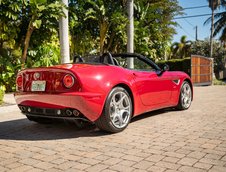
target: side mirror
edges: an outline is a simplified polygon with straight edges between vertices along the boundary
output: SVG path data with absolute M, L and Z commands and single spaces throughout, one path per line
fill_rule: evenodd
M 170 67 L 169 69 L 169 65 L 165 64 L 164 63 L 163 70 L 164 71 L 169 71 Z

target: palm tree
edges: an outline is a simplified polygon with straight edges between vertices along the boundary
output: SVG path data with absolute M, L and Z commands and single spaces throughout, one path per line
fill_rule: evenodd
M 189 54 L 190 50 L 190 49 L 192 42 L 188 40 L 187 42 L 186 38 L 187 38 L 185 35 L 181 37 L 180 42 L 176 42 L 172 44 L 171 49 L 172 49 L 173 55 L 178 56 L 182 59 L 185 58 L 185 57 L 191 55 Z
M 212 11 L 211 22 L 211 28 L 210 43 L 210 57 L 212 57 L 213 51 L 213 44 L 214 28 L 214 11 L 220 6 L 221 2 L 223 2 L 226 0 L 207 0 L 209 3 L 209 7 L 210 7 Z
M 225 12 L 215 14 L 214 17 L 216 20 L 216 22 L 214 22 L 213 27 L 215 28 L 213 32 L 213 37 L 217 35 L 219 33 L 221 33 L 220 39 L 223 43 L 224 42 L 226 41 L 226 11 L 223 11 Z M 221 3 L 222 7 L 225 8 L 226 8 L 226 0 L 222 0 Z M 205 22 L 204 24 L 206 24 L 210 23 L 211 19 L 212 18 L 208 18 Z

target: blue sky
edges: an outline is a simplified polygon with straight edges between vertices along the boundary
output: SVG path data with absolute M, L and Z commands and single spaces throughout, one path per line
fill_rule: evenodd
M 204 40 L 205 38 L 209 38 L 210 34 L 210 24 L 206 25 L 204 25 L 204 23 L 209 16 L 205 16 L 203 17 L 190 18 L 182 19 L 178 19 L 176 20 L 180 26 L 176 27 L 177 34 L 173 36 L 173 42 L 177 41 L 178 42 L 180 40 L 181 36 L 185 35 L 187 36 L 187 40 L 195 40 L 195 31 L 194 27 L 197 26 L 198 26 L 198 39 L 200 40 Z M 179 0 L 179 5 L 184 8 L 191 7 L 203 6 L 208 5 L 208 4 L 207 0 Z M 189 9 L 185 9 L 184 12 L 185 12 L 184 16 L 188 16 L 204 14 L 211 14 L 211 9 L 208 7 L 203 7 L 205 8 Z M 214 12 L 219 12 L 223 10 L 217 10 Z M 216 40 L 218 37 L 220 36 L 216 36 Z M 182 16 L 178 16 L 176 17 L 180 17 Z

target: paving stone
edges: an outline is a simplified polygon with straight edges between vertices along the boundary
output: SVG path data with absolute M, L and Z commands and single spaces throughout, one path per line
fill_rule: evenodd
M 147 171 L 156 172 L 162 172 L 166 170 L 166 168 L 157 166 L 151 166 L 151 167 L 147 169 Z
M 174 163 L 178 162 L 180 159 L 178 158 L 170 157 L 166 157 L 162 160 L 164 161 Z
M 173 163 L 162 161 L 159 162 L 154 165 L 161 167 L 170 169 L 175 170 L 177 170 L 181 165 Z
M 198 160 L 194 158 L 191 158 L 185 157 L 183 158 L 177 162 L 179 164 L 189 166 L 193 166 L 193 164 L 195 164 Z
M 130 172 L 136 170 L 134 168 L 130 167 L 117 164 L 116 165 L 109 167 L 109 169 L 117 171 L 119 171 L 122 172 L 120 171 L 126 172 Z
M 203 158 L 206 154 L 206 153 L 201 152 L 197 151 L 193 151 L 195 152 L 192 152 L 186 156 L 189 157 L 199 159 Z
M 226 161 L 226 155 L 224 156 L 223 156 L 221 160 L 224 161 Z
M 93 171 L 97 172 L 101 171 L 109 167 L 106 165 L 101 164 L 97 164 L 93 166 L 86 169 L 85 171 L 91 172 L 95 172 Z
M 91 165 L 94 165 L 99 163 L 102 162 L 94 159 L 88 158 L 84 158 L 82 159 L 77 160 L 79 161 L 79 162 Z
M 114 165 L 122 161 L 122 159 L 116 158 L 112 158 L 108 159 L 106 161 L 102 161 L 103 164 L 110 165 Z
M 81 163 L 76 162 L 76 163 L 72 168 L 77 170 L 80 169 L 78 170 L 83 170 L 92 166 L 87 164 Z
M 187 166 L 183 166 L 179 168 L 179 171 L 184 172 L 205 172 L 207 171 L 199 168 L 198 168 Z
M 11 171 L 20 172 L 28 171 L 29 170 L 33 169 L 33 167 L 32 166 L 24 165 L 22 166 L 20 166 L 13 169 L 11 169 Z
M 115 170 L 105 169 L 100 172 L 117 172 Z
M 209 149 L 213 149 L 218 145 L 206 143 L 202 145 L 201 144 L 201 148 Z
M 208 171 L 211 172 L 225 172 L 226 171 L 226 167 L 218 166 L 214 166 Z
M 152 155 L 147 158 L 145 159 L 148 161 L 154 162 L 158 162 L 164 158 L 166 156 L 160 155 Z
M 54 164 L 47 162 L 39 162 L 41 163 L 33 164 L 32 167 L 35 167 L 40 169 L 47 170 L 54 167 Z
M 213 154 L 207 154 L 205 157 L 205 158 L 217 160 L 221 159 L 223 157 L 221 155 Z
M 140 169 L 144 170 L 149 168 L 155 163 L 153 163 L 149 161 L 143 161 L 139 162 L 132 166 L 135 167 L 133 168 Z
M 31 166 L 35 164 L 43 162 L 43 161 L 38 160 L 30 158 L 25 158 L 27 159 L 24 159 L 18 162 L 26 165 L 31 165 Z
M 185 154 L 178 153 L 174 152 L 165 152 L 164 155 L 177 158 L 181 158 L 185 157 Z
M 138 162 L 142 160 L 143 160 L 143 158 L 131 155 L 126 155 L 121 158 L 123 159 L 133 161 Z
M 198 161 L 200 162 L 210 164 L 220 166 L 224 166 L 226 163 L 225 161 L 211 159 L 205 158 L 203 158 Z
M 213 165 L 204 163 L 197 162 L 194 166 L 195 167 L 200 168 L 205 170 L 209 170 Z
M 134 161 L 124 160 L 122 161 L 118 164 L 125 166 L 129 166 L 129 167 L 135 164 L 137 162 Z

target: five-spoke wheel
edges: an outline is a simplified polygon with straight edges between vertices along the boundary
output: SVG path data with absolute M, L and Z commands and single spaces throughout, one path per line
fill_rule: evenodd
M 186 81 L 184 81 L 181 87 L 180 93 L 179 102 L 177 106 L 178 109 L 184 110 L 189 108 L 191 104 L 192 100 L 192 90 L 190 84 Z
M 106 100 L 103 112 L 101 116 L 96 122 L 96 124 L 100 129 L 114 133 L 119 132 L 125 129 L 129 123 L 132 115 L 132 110 L 133 110 L 131 98 L 127 91 L 124 88 L 120 87 L 115 87 L 110 93 L 108 96 L 107 100 Z

